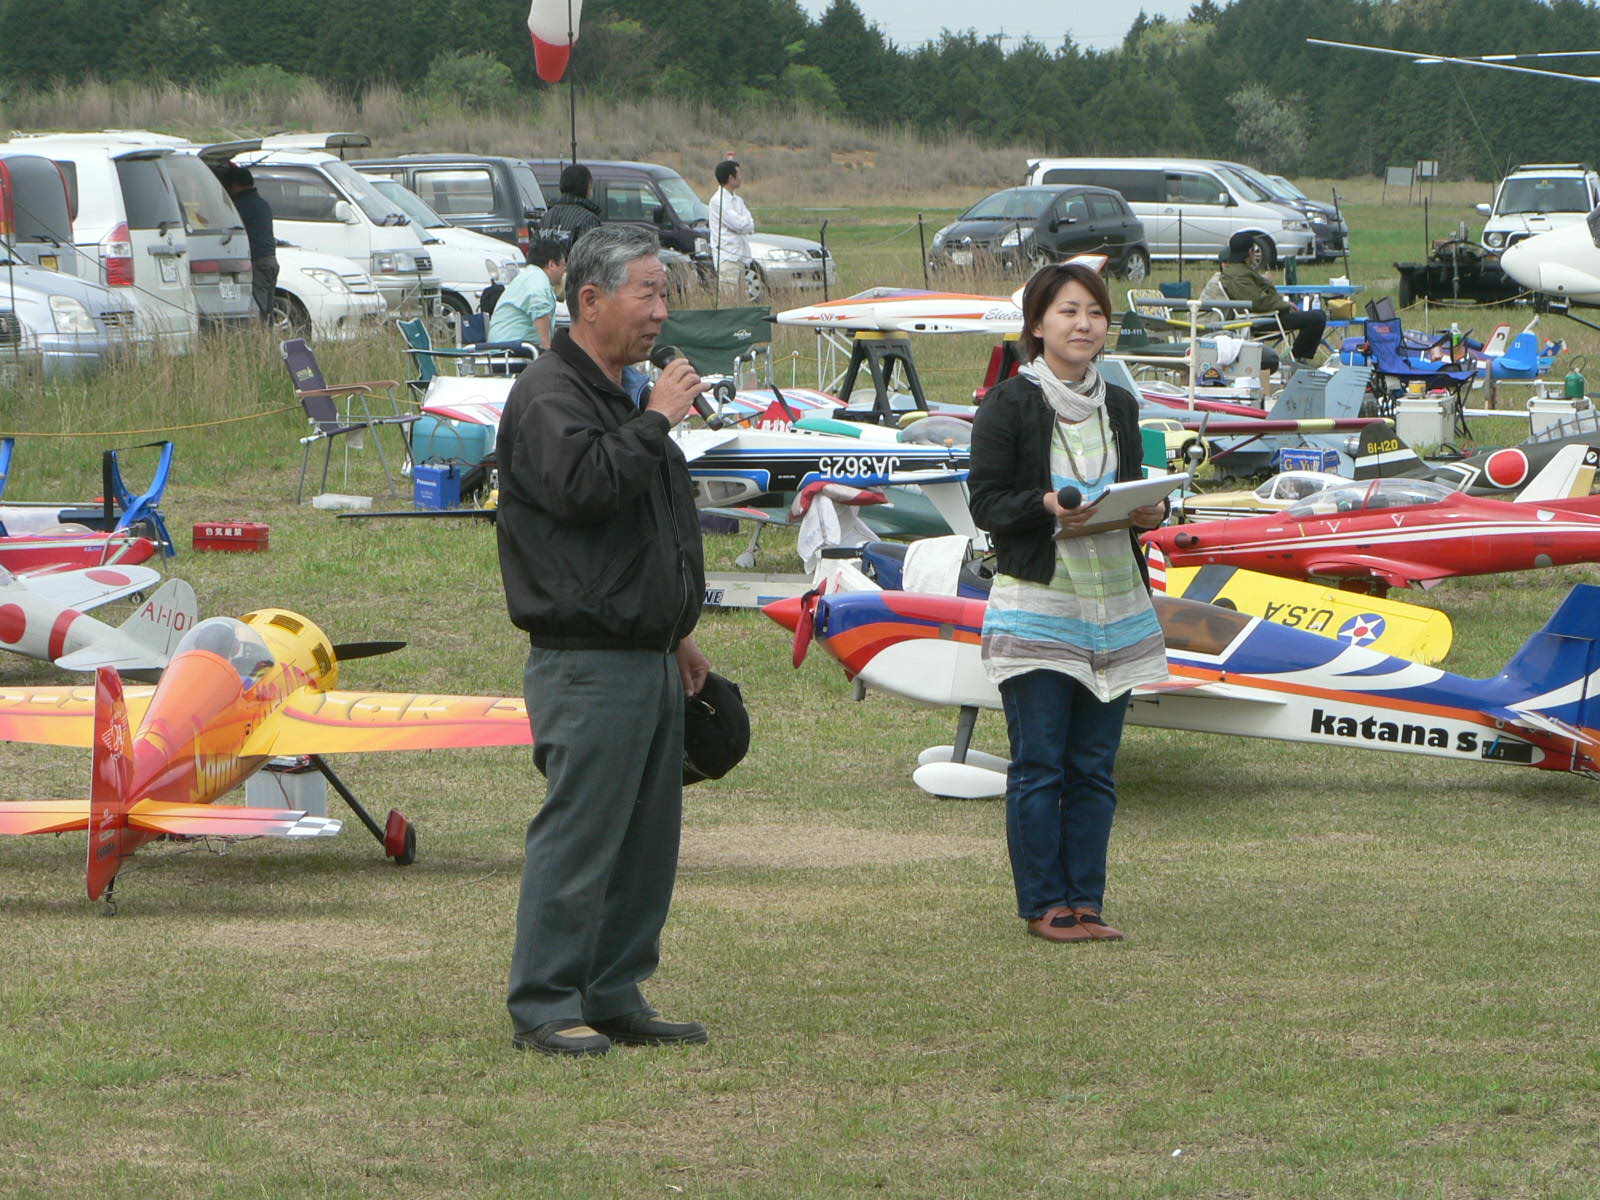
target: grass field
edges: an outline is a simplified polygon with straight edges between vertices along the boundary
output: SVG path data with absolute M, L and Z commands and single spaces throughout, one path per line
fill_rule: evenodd
M 1588 1197 L 1600 1194 L 1600 1053 L 1596 1053 L 1600 811 L 1592 784 L 1566 776 L 1130 728 L 1122 756 L 1107 916 L 1131 934 L 1127 944 L 1066 948 L 1027 939 L 1013 913 L 1000 803 L 932 801 L 908 778 L 918 749 L 949 740 L 954 718 L 872 694 L 861 704 L 818 653 L 794 672 L 786 634 L 756 614 L 707 614 L 699 638 L 719 669 L 742 683 L 756 724 L 752 756 L 727 780 L 690 789 L 678 898 L 651 998 L 670 1015 L 705 1019 L 713 1044 L 690 1052 L 619 1051 L 595 1063 L 551 1062 L 512 1053 L 502 1001 L 525 826 L 542 790 L 524 750 L 375 754 L 336 764 L 372 809 L 402 809 L 420 830 L 417 865 L 394 869 L 358 827 L 318 844 L 151 845 L 121 877 L 122 915 L 103 920 L 83 897 L 83 836 L 0 841 L 1 1193 L 10 1196 L 650 1196 Z M 348 522 L 292 504 L 302 425 L 272 342 L 246 336 L 77 387 L 0 394 L 0 432 L 23 432 L 11 498 L 83 497 L 98 491 L 97 450 L 183 426 L 168 510 L 174 531 L 220 517 L 268 521 L 273 546 L 255 557 L 181 553 L 171 569 L 194 583 L 206 615 L 282 604 L 311 616 L 336 640 L 406 637 L 406 652 L 349 665 L 347 686 L 515 695 L 524 647 L 505 617 L 491 531 L 477 524 Z M 1457 624 L 1449 669 L 1490 676 L 1591 567 L 1447 583 L 1426 596 Z M 915 213 L 933 229 L 975 197 L 954 189 L 890 205 L 862 194 L 826 216 L 848 289 L 919 281 Z M 1356 281 L 1392 293 L 1392 260 L 1421 251 L 1422 215 L 1351 184 Z M 0 745 L 0 797 L 82 796 L 88 785 L 84 752 Z M 968 395 L 989 349 L 984 339 L 933 339 L 918 359 L 938 399 Z M 397 335 L 387 328 L 358 343 L 321 347 L 330 379 L 406 378 Z M 763 227 L 813 235 L 821 214 L 752 192 Z M 0 686 L 57 683 L 53 668 L 3 656 Z M 356 456 L 338 489 L 370 493 L 382 483 L 370 452 Z M 1003 752 L 1003 728 L 992 714 L 980 721 L 977 745 Z M 788 546 L 771 538 L 762 568 L 796 569 Z M 728 568 L 742 538 L 709 538 L 714 563 Z M 810 341 L 785 333 L 781 349 L 804 356 Z M 1481 332 L 1503 315 L 1471 314 Z

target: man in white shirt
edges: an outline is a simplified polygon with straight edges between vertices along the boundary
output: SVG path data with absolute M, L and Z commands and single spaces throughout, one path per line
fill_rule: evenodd
M 741 165 L 735 160 L 729 159 L 717 164 L 714 173 L 719 186 L 709 199 L 710 220 L 709 227 L 711 249 L 719 283 L 719 299 L 739 303 L 745 298 L 744 283 L 745 268 L 752 258 L 747 236 L 755 231 L 755 222 L 746 204 L 737 194 L 742 185 Z

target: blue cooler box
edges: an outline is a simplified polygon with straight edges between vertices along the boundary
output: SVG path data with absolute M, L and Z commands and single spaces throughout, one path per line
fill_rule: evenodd
M 445 510 L 459 507 L 461 496 L 461 478 L 459 470 L 455 466 L 423 464 L 413 467 L 414 500 L 417 507 L 434 510 Z
M 471 467 L 481 463 L 492 456 L 497 429 L 492 426 L 426 415 L 413 425 L 411 439 L 413 460 L 417 462 L 453 463 Z

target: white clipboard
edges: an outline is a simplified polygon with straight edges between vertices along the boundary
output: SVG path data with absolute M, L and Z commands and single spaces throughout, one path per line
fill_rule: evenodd
M 1075 537 L 1129 526 L 1132 510 L 1158 502 L 1170 492 L 1184 487 L 1192 480 L 1192 473 L 1183 472 L 1153 476 L 1145 479 L 1114 483 L 1095 501 L 1095 515 L 1091 522 L 1070 531 L 1057 532 L 1057 537 Z

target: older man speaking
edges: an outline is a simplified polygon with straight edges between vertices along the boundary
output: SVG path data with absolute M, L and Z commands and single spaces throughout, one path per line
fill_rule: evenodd
M 548 778 L 546 800 L 529 825 L 508 999 L 516 1046 L 553 1055 L 603 1055 L 613 1043 L 648 1045 L 706 1042 L 703 1025 L 662 1021 L 640 988 L 655 970 L 676 875 L 681 820 L 684 698 L 702 687 L 710 667 L 692 639 L 704 592 L 703 550 L 687 465 L 669 433 L 688 413 L 703 384 L 685 358 L 670 362 L 652 388 L 632 366 L 646 358 L 666 317 L 667 278 L 654 232 L 626 224 L 587 231 L 569 255 L 565 293 L 573 325 L 516 381 L 499 427 L 500 502 L 497 521 L 502 576 L 511 620 L 530 637 L 523 689 L 535 738 L 534 763 Z

